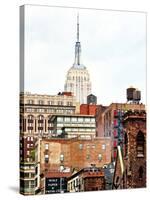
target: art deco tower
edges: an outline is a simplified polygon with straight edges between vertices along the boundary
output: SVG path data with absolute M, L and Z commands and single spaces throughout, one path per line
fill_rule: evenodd
M 73 66 L 68 70 L 65 83 L 64 90 L 68 92 L 72 92 L 76 98 L 77 101 L 81 103 L 79 104 L 87 103 L 87 97 L 90 93 L 91 95 L 91 87 L 90 76 L 87 69 L 81 62 L 81 44 L 79 40 L 79 14 L 77 17 L 77 40 L 75 46 L 75 58 Z

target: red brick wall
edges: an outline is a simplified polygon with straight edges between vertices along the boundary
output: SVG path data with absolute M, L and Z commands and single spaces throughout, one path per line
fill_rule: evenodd
M 83 105 L 80 105 L 80 114 L 91 115 L 96 115 L 97 105 L 81 104 Z
M 89 191 L 104 190 L 105 188 L 105 181 L 104 176 L 100 176 L 102 177 L 88 177 L 84 178 L 84 191 Z
M 58 170 L 60 166 L 60 165 L 64 165 L 64 167 L 69 167 L 71 170 L 75 168 L 80 169 L 86 167 L 90 167 L 92 163 L 93 164 L 96 164 L 97 167 L 101 167 L 105 164 L 110 163 L 111 159 L 111 152 L 110 154 L 111 149 L 110 140 L 108 139 L 104 139 L 100 138 L 102 139 L 83 140 L 75 139 L 49 139 L 51 140 L 46 139 L 41 141 L 41 158 L 40 162 L 41 166 L 41 171 L 44 171 L 46 167 L 49 170 Z M 45 142 L 49 144 L 49 149 L 47 153 L 45 153 L 49 155 L 49 163 L 45 164 L 44 158 L 45 152 L 44 146 Z M 64 156 L 64 161 L 60 161 L 60 156 L 61 152 Z M 100 162 L 98 159 L 98 155 L 100 154 L 102 155 L 102 159 Z M 102 144 L 106 144 L 106 148 L 104 151 L 102 148 Z M 80 144 L 82 144 L 84 148 L 80 149 L 80 148 Z M 86 157 L 89 155 L 89 158 Z

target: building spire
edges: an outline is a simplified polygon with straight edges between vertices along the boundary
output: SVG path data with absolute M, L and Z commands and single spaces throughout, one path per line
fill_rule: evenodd
M 79 42 L 79 14 L 78 12 L 77 19 L 77 42 Z
M 81 49 L 81 45 L 79 39 L 79 14 L 78 12 L 77 19 L 77 40 L 75 46 L 75 61 L 73 66 L 75 67 L 79 67 L 81 63 L 80 63 Z

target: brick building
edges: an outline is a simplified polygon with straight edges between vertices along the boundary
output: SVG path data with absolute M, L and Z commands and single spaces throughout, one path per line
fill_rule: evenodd
M 91 138 L 93 137 L 87 139 L 80 137 L 76 138 L 69 139 L 61 138 L 42 139 L 40 142 L 40 167 L 41 173 L 44 173 L 50 171 L 64 171 L 71 172 L 75 170 L 79 170 L 86 167 L 90 167 L 92 165 L 90 164 L 94 164 L 98 167 L 101 167 L 106 164 L 110 163 L 111 159 L 111 155 L 110 153 L 111 149 L 110 140 L 109 138 Z
M 71 192 L 78 192 L 89 191 L 93 191 L 104 190 L 105 188 L 105 179 L 104 170 L 102 168 L 98 168 L 94 166 L 92 167 L 88 167 L 84 168 L 79 171 L 75 173 L 71 176 L 68 179 L 68 191 Z
M 113 181 L 114 185 L 113 187 L 114 189 L 121 188 L 119 189 L 128 188 L 139 188 L 146 187 L 146 114 L 145 110 L 140 110 L 142 111 L 129 111 L 125 113 L 123 117 L 124 136 L 123 149 L 122 147 L 118 145 L 117 150 L 117 155 L 115 169 L 114 177 Z
M 97 126 L 96 132 L 96 136 L 99 137 L 111 137 L 112 143 L 112 159 L 113 161 L 116 157 L 117 153 L 117 148 L 118 144 L 122 141 L 123 135 L 123 127 L 122 120 L 124 113 L 128 111 L 129 110 L 133 110 L 138 111 L 146 109 L 144 104 L 140 104 L 130 103 L 131 104 L 125 103 L 113 103 L 106 107 L 102 106 L 100 106 L 98 107 L 98 111 L 96 117 L 96 128 Z

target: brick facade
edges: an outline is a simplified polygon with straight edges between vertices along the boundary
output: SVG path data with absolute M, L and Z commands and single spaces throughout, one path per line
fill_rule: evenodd
M 59 171 L 62 166 L 64 170 L 68 170 L 72 172 L 74 169 L 79 170 L 85 167 L 90 167 L 94 163 L 97 167 L 101 167 L 105 164 L 109 164 L 111 160 L 111 156 L 110 151 L 111 151 L 110 140 L 109 138 L 102 138 L 80 139 L 76 138 L 72 139 L 58 139 L 54 138 L 56 139 L 45 139 L 41 140 L 40 149 L 40 157 L 41 173 L 47 171 L 55 170 Z M 49 158 L 48 159 L 45 163 L 45 157 Z M 46 145 L 48 146 L 48 149 L 45 149 Z
M 132 111 L 128 112 L 124 115 L 123 123 L 124 129 L 124 137 L 123 150 L 122 148 L 123 153 L 121 155 L 123 161 L 122 166 L 122 170 L 119 169 L 121 169 L 119 157 L 117 156 L 116 164 L 116 168 L 114 176 L 114 183 L 115 187 L 117 182 L 121 184 L 116 187 L 123 188 L 139 188 L 146 187 L 146 115 L 145 111 Z
M 96 128 L 97 126 L 96 135 L 98 137 L 111 137 L 112 139 L 112 160 L 114 160 L 116 158 L 117 146 L 120 141 L 121 139 L 122 141 L 122 118 L 125 112 L 129 110 L 130 111 L 134 110 L 137 111 L 143 110 L 145 109 L 145 105 L 143 104 L 139 104 L 131 103 L 133 104 L 123 103 L 112 103 L 107 107 L 99 106 L 98 111 L 96 117 Z
M 98 105 L 90 104 L 81 104 L 80 107 L 80 114 L 89 115 L 94 115 L 95 117 L 97 109 Z

